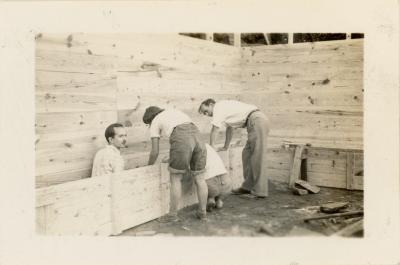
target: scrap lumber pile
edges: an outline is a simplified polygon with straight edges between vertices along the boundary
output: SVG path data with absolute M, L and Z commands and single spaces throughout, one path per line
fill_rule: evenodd
M 317 216 L 309 217 L 302 220 L 306 223 L 314 222 L 315 221 L 322 222 L 322 224 L 332 230 L 331 236 L 341 236 L 345 237 L 356 236 L 362 236 L 364 228 L 363 227 L 363 220 L 364 210 L 347 210 L 351 203 L 347 202 L 332 202 L 325 204 L 321 205 L 319 210 L 321 214 Z

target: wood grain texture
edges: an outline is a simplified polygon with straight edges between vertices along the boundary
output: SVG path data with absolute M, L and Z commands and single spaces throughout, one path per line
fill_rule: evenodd
M 337 41 L 283 45 L 262 46 L 243 49 L 241 62 L 242 68 L 242 86 L 246 94 L 241 96 L 242 100 L 256 105 L 271 118 L 271 136 L 276 139 L 310 143 L 328 147 L 355 148 L 363 149 L 363 40 L 350 40 L 349 42 Z
M 166 163 L 162 163 L 129 170 L 113 174 L 80 180 L 44 188 L 36 189 L 36 233 L 47 235 L 118 235 L 124 230 L 160 217 L 169 211 L 170 187 L 170 181 Z M 192 178 L 186 176 L 183 181 L 183 187 L 181 208 L 198 202 Z M 228 152 L 222 152 L 221 157 L 226 165 L 230 165 Z
M 203 134 L 210 132 L 210 122 L 196 112 L 202 100 L 209 97 L 220 98 L 238 98 L 241 89 L 240 51 L 236 48 L 220 44 L 206 42 L 173 34 L 91 34 L 73 33 L 71 34 L 42 34 L 36 42 L 36 133 L 40 141 L 36 144 L 37 157 L 36 162 L 37 187 L 41 187 L 89 177 L 93 155 L 104 144 L 101 139 L 106 127 L 117 120 L 127 126 L 129 151 L 123 152 L 128 169 L 143 166 L 147 163 L 148 129 L 141 121 L 145 108 L 151 105 L 178 108 L 191 115 Z M 162 146 L 164 154 L 167 146 Z

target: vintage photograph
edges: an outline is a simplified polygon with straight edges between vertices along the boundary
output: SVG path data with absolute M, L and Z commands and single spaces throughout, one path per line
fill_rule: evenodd
M 216 33 L 210 32 L 140 33 L 95 33 L 75 32 L 53 33 L 41 32 L 35 36 L 35 197 L 36 235 L 134 236 L 283 237 L 364 237 L 364 195 L 363 121 L 364 33 L 358 32 L 304 33 L 300 32 L 268 33 L 246 32 Z

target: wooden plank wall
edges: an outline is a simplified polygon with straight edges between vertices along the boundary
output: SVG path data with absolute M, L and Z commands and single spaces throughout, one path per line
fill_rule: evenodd
M 169 212 L 170 194 L 170 180 L 166 162 L 129 170 L 111 175 L 84 179 L 36 189 L 36 230 L 38 234 L 47 235 L 115 235 L 125 230 L 157 218 Z M 219 153 L 229 171 L 228 172 L 236 188 L 242 180 L 241 160 L 237 160 L 237 154 L 241 151 L 240 147 Z M 183 181 L 183 190 L 181 208 L 198 202 L 193 183 L 190 178 Z
M 210 129 L 209 120 L 196 112 L 201 101 L 209 97 L 220 98 L 237 98 L 240 93 L 240 51 L 233 47 L 172 34 L 155 34 L 151 35 L 139 34 L 102 35 L 88 34 L 38 34 L 36 44 L 36 120 L 35 131 L 37 136 L 36 145 L 36 181 L 37 187 L 52 185 L 88 177 L 90 176 L 93 157 L 96 151 L 105 145 L 104 132 L 107 125 L 117 121 L 124 123 L 128 129 L 128 147 L 123 153 L 128 169 L 146 165 L 149 146 L 147 128 L 142 122 L 142 116 L 146 107 L 153 105 L 178 108 L 189 114 L 198 125 L 205 137 Z M 168 143 L 162 141 L 162 150 L 165 154 Z
M 241 61 L 242 71 L 242 93 L 241 100 L 255 104 L 261 108 L 270 118 L 272 125 L 269 140 L 270 144 L 268 170 L 272 179 L 288 181 L 290 154 L 289 150 L 282 149 L 280 145 L 284 141 L 307 143 L 320 147 L 363 149 L 363 39 L 358 40 L 333 41 L 287 45 L 259 46 L 248 48 L 242 48 L 242 57 Z M 317 149 L 310 151 L 307 166 L 309 180 L 317 185 L 336 187 L 346 187 L 346 153 L 332 150 Z M 362 155 L 356 155 L 356 165 L 362 165 Z M 363 183 L 358 176 L 358 183 Z
M 362 84 L 363 68 L 363 40 L 332 41 L 326 42 L 240 48 L 172 34 L 156 34 L 150 35 L 134 34 L 106 35 L 84 34 L 38 34 L 36 45 L 36 185 L 40 187 L 76 180 L 90 176 L 93 157 L 96 151 L 105 145 L 104 130 L 108 124 L 119 121 L 128 127 L 128 148 L 122 151 L 128 169 L 146 165 L 150 146 L 146 127 L 141 120 L 145 108 L 150 105 L 179 108 L 191 116 L 199 127 L 206 142 L 210 131 L 209 118 L 197 114 L 197 107 L 203 99 L 210 97 L 217 99 L 236 99 L 258 105 L 271 119 L 272 125 L 267 168 L 273 180 L 288 181 L 291 152 L 280 147 L 281 141 L 307 142 L 319 146 L 362 149 L 363 88 Z M 332 151 L 317 149 L 308 161 L 309 178 L 325 173 L 339 179 L 345 179 L 346 170 L 343 170 L 345 154 L 337 155 Z M 246 131 L 236 129 L 234 142 L 245 140 Z M 362 165 L 362 155 L 356 155 L 354 165 Z M 166 154 L 168 143 L 162 140 L 162 154 Z M 337 185 L 325 182 L 317 181 L 321 185 Z M 362 183 L 362 179 L 356 178 L 358 183 Z

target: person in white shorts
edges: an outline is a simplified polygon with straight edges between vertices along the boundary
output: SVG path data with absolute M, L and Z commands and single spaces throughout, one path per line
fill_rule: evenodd
M 223 206 L 223 197 L 230 192 L 232 183 L 231 179 L 228 174 L 224 164 L 221 158 L 215 150 L 210 145 L 206 144 L 207 151 L 206 174 L 206 181 L 208 188 L 208 192 L 207 211 L 211 212 L 214 209 L 221 209 Z

